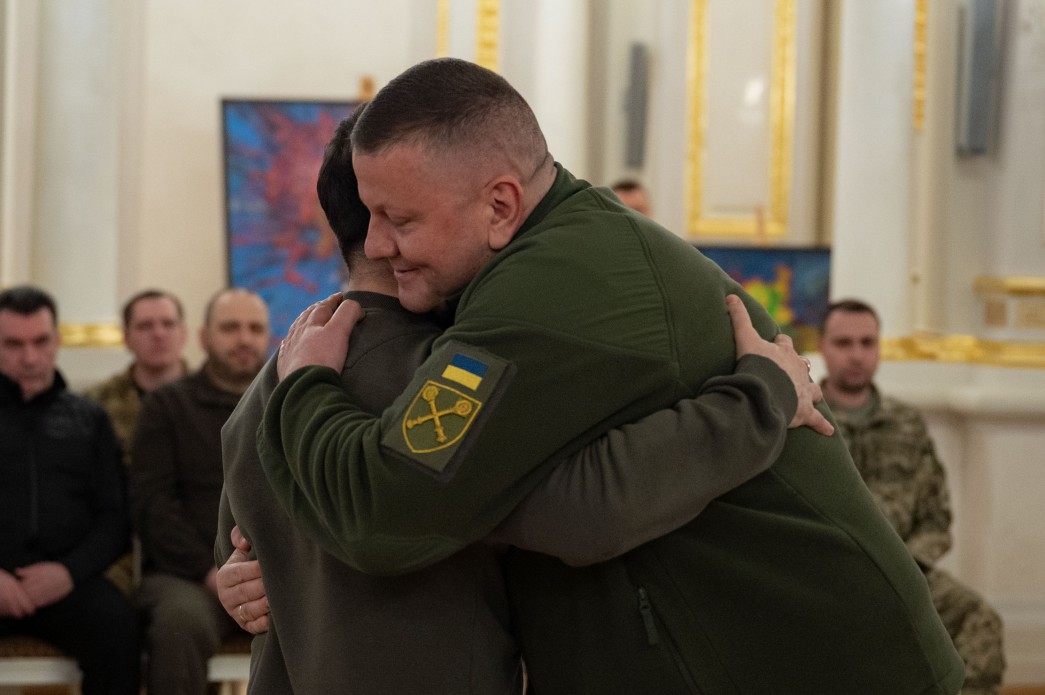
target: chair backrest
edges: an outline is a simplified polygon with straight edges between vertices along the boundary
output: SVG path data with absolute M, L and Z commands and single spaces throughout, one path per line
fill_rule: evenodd
M 0 637 L 0 686 L 18 686 L 66 684 L 78 687 L 82 675 L 77 662 L 46 641 L 24 636 Z M 208 680 L 213 683 L 234 684 L 246 683 L 249 675 L 250 655 L 250 635 L 235 636 L 224 643 L 208 663 Z
M 60 684 L 79 685 L 81 678 L 81 673 L 76 661 L 45 641 L 26 636 L 10 636 L 0 638 L 0 685 L 39 685 Z

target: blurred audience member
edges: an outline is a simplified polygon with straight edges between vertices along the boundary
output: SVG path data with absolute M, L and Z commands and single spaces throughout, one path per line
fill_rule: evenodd
M 635 179 L 621 179 L 612 184 L 611 188 L 621 202 L 625 205 L 648 217 L 651 215 L 650 196 L 645 186 Z
M 153 390 L 144 400 L 135 431 L 129 475 L 134 527 L 141 541 L 144 569 L 137 600 L 146 617 L 147 685 L 150 695 L 198 695 L 206 690 L 208 661 L 222 642 L 240 630 L 218 602 L 213 548 L 223 476 L 220 434 L 223 425 L 265 361 L 270 334 L 267 308 L 260 296 L 238 288 L 220 291 L 208 304 L 199 338 L 207 359 L 199 371 Z
M 951 547 L 951 512 L 947 482 L 921 414 L 912 406 L 880 393 L 873 382 L 879 361 L 880 320 L 871 305 L 849 298 L 830 305 L 824 317 L 819 345 L 828 372 L 821 388 L 834 413 L 858 469 L 880 509 L 906 543 L 926 577 L 935 606 L 967 668 L 962 695 L 999 695 L 1005 665 L 1000 616 L 978 595 L 934 564 Z
M 186 340 L 183 308 L 178 298 L 171 294 L 157 289 L 146 289 L 133 295 L 123 306 L 123 321 L 124 343 L 135 358 L 128 368 L 89 389 L 85 394 L 104 408 L 109 416 L 123 451 L 123 464 L 129 468 L 133 433 L 144 396 L 153 389 L 183 376 L 188 369 L 182 356 Z M 107 575 L 119 588 L 130 594 L 133 583 L 133 558 L 129 552 L 110 568 Z
M 96 405 L 69 392 L 55 365 L 59 344 L 56 304 L 49 295 L 35 287 L 21 286 L 0 292 L 0 597 L 0 636 L 27 635 L 51 642 L 77 660 L 83 672 L 82 694 L 138 694 L 140 653 L 136 614 L 126 598 L 104 577 L 104 571 L 128 546 L 130 532 L 124 481 L 117 441 L 105 412 Z

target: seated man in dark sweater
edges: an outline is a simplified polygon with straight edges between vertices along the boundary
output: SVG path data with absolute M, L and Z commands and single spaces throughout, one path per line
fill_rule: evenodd
M 0 292 L 0 636 L 25 635 L 44 639 L 76 658 L 83 672 L 82 692 L 87 695 L 139 693 L 139 646 L 136 616 L 123 594 L 103 576 L 105 569 L 129 546 L 130 530 L 119 447 L 106 413 L 98 406 L 69 392 L 55 365 L 59 342 L 56 305 L 50 296 L 33 286 L 19 286 Z
M 148 654 L 147 684 L 150 695 L 197 695 L 206 689 L 208 660 L 222 642 L 239 630 L 225 614 L 216 596 L 216 571 L 211 560 L 222 478 L 220 430 L 264 361 L 269 341 L 268 309 L 258 294 L 237 288 L 218 292 L 207 306 L 200 336 L 207 359 L 199 371 L 155 389 L 145 398 L 135 430 L 130 486 L 132 512 L 143 553 L 143 575 L 137 599 L 147 621 L 145 637 Z

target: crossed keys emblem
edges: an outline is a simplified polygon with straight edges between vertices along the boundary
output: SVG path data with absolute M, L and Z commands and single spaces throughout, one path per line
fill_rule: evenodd
M 430 412 L 413 418 L 407 418 L 404 424 L 408 430 L 427 422 L 432 422 L 435 429 L 436 441 L 443 445 L 448 439 L 443 424 L 443 418 L 452 415 L 467 420 L 473 409 L 473 403 L 468 399 L 461 397 L 449 407 L 440 409 L 436 402 L 441 390 L 437 385 L 429 384 L 422 389 L 420 396 L 427 404 Z

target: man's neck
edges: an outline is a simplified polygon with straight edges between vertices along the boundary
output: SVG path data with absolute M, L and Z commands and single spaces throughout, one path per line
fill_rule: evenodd
M 131 368 L 131 376 L 136 385 L 145 392 L 149 392 L 157 387 L 179 378 L 184 375 L 185 371 L 183 362 L 179 360 L 174 363 L 154 370 L 136 361 Z
M 398 287 L 394 278 L 385 268 L 378 272 L 370 273 L 358 270 L 350 273 L 347 290 L 361 292 L 369 292 L 398 297 Z
M 254 377 L 235 379 L 224 376 L 219 373 L 219 370 L 215 369 L 212 363 L 208 361 L 203 365 L 203 371 L 214 386 L 220 390 L 231 394 L 241 395 L 245 392 L 252 382 Z
M 824 396 L 830 406 L 843 409 L 852 410 L 860 407 L 866 404 L 871 397 L 872 391 L 870 386 L 858 391 L 849 391 L 839 389 L 828 380 L 824 384 L 823 390 Z

